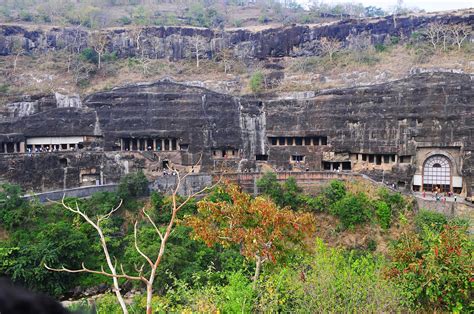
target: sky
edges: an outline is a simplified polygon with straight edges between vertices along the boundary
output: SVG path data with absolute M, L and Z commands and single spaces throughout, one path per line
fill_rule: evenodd
M 474 8 L 474 0 L 405 0 L 404 5 L 408 7 L 414 7 L 428 11 L 437 11 L 450 10 L 464 8 Z M 361 3 L 365 6 L 371 6 L 369 5 L 380 7 L 384 9 L 388 9 L 394 6 L 398 1 L 394 0 L 338 0 L 323 0 L 323 2 L 328 3 L 348 2 Z M 307 4 L 311 2 L 311 0 L 296 0 L 303 4 Z

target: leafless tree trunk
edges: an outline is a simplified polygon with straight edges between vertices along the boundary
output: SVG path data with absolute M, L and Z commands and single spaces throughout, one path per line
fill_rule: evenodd
M 470 28 L 468 25 L 464 24 L 453 24 L 455 25 L 451 25 L 450 30 L 452 34 L 453 44 L 453 45 L 457 45 L 459 51 L 461 48 L 462 44 L 466 38 L 467 38 L 470 33 Z
M 342 48 L 342 44 L 338 39 L 332 38 L 323 37 L 320 41 L 322 53 L 329 55 L 330 61 L 334 60 L 333 59 L 333 55 Z
M 63 198 L 61 204 L 66 209 L 83 217 L 97 232 L 99 236 L 102 249 L 105 256 L 106 261 L 111 273 L 110 274 L 113 280 L 114 291 L 118 301 L 122 309 L 123 313 L 128 313 L 125 303 L 122 296 L 120 292 L 120 288 L 118 282 L 118 278 L 116 270 L 116 265 L 113 264 L 111 259 L 102 229 L 100 225 L 101 222 L 109 218 L 114 212 L 120 208 L 122 201 L 120 201 L 119 205 L 111 210 L 108 214 L 98 217 L 95 223 L 89 216 L 79 209 L 77 202 L 76 203 L 76 207 L 75 209 L 65 203 Z M 75 272 L 88 272 L 93 273 L 106 274 L 104 270 L 99 271 L 95 271 L 89 270 L 85 268 L 84 264 L 82 264 L 82 269 L 78 270 L 71 270 L 64 268 L 58 269 L 54 269 L 49 267 L 45 264 L 44 266 L 49 270 L 58 271 L 62 271 L 74 273 Z
M 191 38 L 192 47 L 192 51 L 196 61 L 196 67 L 199 68 L 200 62 L 200 58 L 204 55 L 205 49 L 205 42 L 203 38 L 200 36 L 196 35 Z
M 172 207 L 171 218 L 164 231 L 161 230 L 147 213 L 145 207 L 142 210 L 149 223 L 153 226 L 160 239 L 160 248 L 156 256 L 153 260 L 142 251 L 138 244 L 138 219 L 134 225 L 134 245 L 136 250 L 144 259 L 149 266 L 151 271 L 148 279 L 143 276 L 143 265 L 140 269 L 136 269 L 138 276 L 132 276 L 125 273 L 122 265 L 120 265 L 121 273 L 116 273 L 116 265 L 112 264 L 103 232 L 100 226 L 101 221 L 109 218 L 111 214 L 117 210 L 121 204 L 106 215 L 97 218 L 97 223 L 95 223 L 83 212 L 78 207 L 77 202 L 75 210 L 62 201 L 62 205 L 67 209 L 82 216 L 85 220 L 95 228 L 99 235 L 103 250 L 110 272 L 106 272 L 103 268 L 99 271 L 88 269 L 83 263 L 81 269 L 73 270 L 64 267 L 60 268 L 54 268 L 44 265 L 48 270 L 63 272 L 77 273 L 84 272 L 104 275 L 113 278 L 114 286 L 117 298 L 122 307 L 123 313 L 128 313 L 118 285 L 118 278 L 124 278 L 130 280 L 140 281 L 145 284 L 147 296 L 146 301 L 146 314 L 152 314 L 152 308 L 153 284 L 157 274 L 157 269 L 161 262 L 164 255 L 167 242 L 175 225 L 177 213 L 182 208 L 193 198 L 213 188 L 220 183 L 220 179 L 210 187 L 206 187 L 196 192 L 189 195 L 183 202 L 179 203 L 177 199 L 178 192 L 184 179 L 193 172 L 189 172 L 182 176 L 176 171 L 177 184 L 171 195 L 173 209 Z M 196 165 L 200 163 L 201 157 Z
M 440 38 L 442 34 L 442 30 L 443 26 L 439 23 L 438 22 L 434 22 L 427 25 L 429 26 L 426 29 L 426 34 L 431 44 L 436 51 L 438 45 L 440 41 Z
M 95 51 L 98 55 L 98 68 L 100 71 L 101 67 L 101 59 L 106 50 L 107 40 L 107 36 L 104 32 L 97 31 L 91 34 L 91 45 Z

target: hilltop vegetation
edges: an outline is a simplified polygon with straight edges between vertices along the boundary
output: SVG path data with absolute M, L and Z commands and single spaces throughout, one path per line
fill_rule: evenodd
M 134 25 L 182 25 L 202 27 L 235 27 L 270 24 L 313 23 L 351 17 L 365 17 L 381 16 L 388 14 L 381 9 L 373 6 L 365 7 L 361 3 L 355 4 L 350 2 L 331 4 L 315 1 L 306 10 L 296 1 L 259 0 L 255 1 L 235 0 L 154 0 L 150 1 L 138 0 L 106 0 L 84 1 L 32 0 L 7 0 L 2 2 L 0 16 L 4 22 L 14 22 L 73 26 L 78 25 L 93 29 L 108 27 Z M 400 5 L 392 11 L 399 14 L 409 12 L 407 8 Z
M 371 312 L 399 311 L 431 309 L 472 312 L 472 239 L 467 232 L 467 222 L 459 219 L 450 220 L 440 214 L 422 211 L 414 219 L 410 201 L 398 194 L 354 182 L 349 184 L 333 181 L 317 196 L 305 195 L 292 179 L 280 185 L 272 175 L 267 175 L 258 183 L 263 195 L 254 199 L 233 186 L 220 186 L 201 201 L 191 200 L 180 210 L 155 281 L 152 305 L 154 311 L 237 312 L 298 312 L 334 310 L 347 313 L 364 307 Z M 67 296 L 74 287 L 86 288 L 104 283 L 111 285 L 110 278 L 85 273 L 75 274 L 48 271 L 43 265 L 80 269 L 82 261 L 90 269 L 99 269 L 105 263 L 95 230 L 80 217 L 66 210 L 59 204 L 43 204 L 22 200 L 19 188 L 3 184 L 0 196 L 0 228 L 7 232 L 0 242 L 0 273 L 29 288 L 56 296 Z M 106 213 L 124 198 L 123 206 L 102 224 L 110 254 L 122 264 L 126 273 L 134 274 L 143 259 L 134 247 L 133 222 L 139 220 L 138 243 L 144 253 L 153 256 L 161 243 L 153 226 L 140 216 L 140 208 L 145 205 L 150 216 L 160 229 L 169 222 L 174 204 L 171 197 L 153 193 L 150 197 L 144 196 L 142 175 L 133 175 L 125 178 L 118 193 L 99 193 L 88 199 L 67 199 L 66 204 L 77 206 L 92 217 Z M 359 238 L 369 233 L 365 246 L 339 245 L 317 229 L 323 223 L 337 238 L 356 233 Z M 120 284 L 126 291 L 133 286 L 143 292 L 134 296 L 129 311 L 135 313 L 143 311 L 146 304 L 143 284 L 121 278 Z M 97 300 L 97 311 L 111 313 L 121 312 L 115 296 L 107 295 Z M 384 234 L 385 240 L 369 236 L 378 233 Z M 261 267 L 261 275 L 254 267 Z M 178 205 L 185 200 L 178 198 Z

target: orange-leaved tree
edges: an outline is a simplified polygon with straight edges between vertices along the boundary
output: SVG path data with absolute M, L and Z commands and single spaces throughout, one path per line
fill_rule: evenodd
M 219 243 L 225 247 L 234 244 L 240 245 L 241 254 L 248 259 L 256 262 L 254 281 L 258 279 L 263 263 L 267 261 L 275 262 L 286 250 L 290 246 L 303 242 L 304 238 L 314 230 L 314 217 L 309 213 L 296 212 L 285 208 L 281 209 L 272 201 L 263 197 L 252 198 L 249 194 L 242 192 L 240 188 L 232 184 L 218 186 L 217 192 L 198 203 L 198 215 L 186 217 L 184 223 L 192 228 L 195 238 L 203 240 L 209 247 Z

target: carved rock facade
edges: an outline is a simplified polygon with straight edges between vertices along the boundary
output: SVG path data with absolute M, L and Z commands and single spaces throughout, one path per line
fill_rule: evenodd
M 193 171 L 205 173 L 225 170 L 238 172 L 261 171 L 266 169 L 300 171 L 353 171 L 365 173 L 376 179 L 417 190 L 434 188 L 436 184 L 430 184 L 425 166 L 432 156 L 442 156 L 449 166 L 449 182 L 439 188 L 471 194 L 474 167 L 472 159 L 474 127 L 473 81 L 470 75 L 451 73 L 420 73 L 402 80 L 376 85 L 322 91 L 295 99 L 281 99 L 273 95 L 258 97 L 235 97 L 168 81 L 131 85 L 90 95 L 81 100 L 54 95 L 25 99 L 6 105 L 8 109 L 0 113 L 0 180 L 21 184 L 26 189 L 39 191 L 118 182 L 125 173 L 142 169 L 150 179 L 163 175 L 168 166 L 181 170 L 191 170 L 202 154 L 202 164 Z M 434 173 L 438 173 L 438 163 L 432 162 Z

